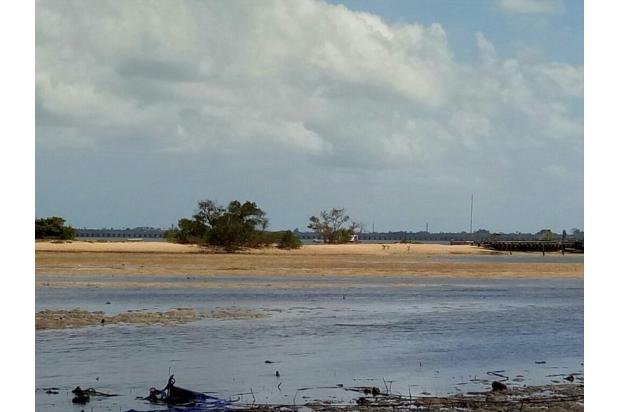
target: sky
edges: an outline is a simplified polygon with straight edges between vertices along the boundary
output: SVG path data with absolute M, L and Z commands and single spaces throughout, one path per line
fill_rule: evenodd
M 73 227 L 169 227 L 181 217 L 193 215 L 198 200 L 209 198 L 224 204 L 234 199 L 255 201 L 268 215 L 271 229 L 305 229 L 309 216 L 334 207 L 345 207 L 351 218 L 379 231 L 413 230 L 469 231 L 470 197 L 474 194 L 474 229 L 532 232 L 547 228 L 559 231 L 584 227 L 583 52 L 583 1 L 563 0 L 268 1 L 163 1 L 159 2 L 119 1 L 76 2 L 47 0 L 36 2 L 36 136 L 36 216 L 62 215 Z

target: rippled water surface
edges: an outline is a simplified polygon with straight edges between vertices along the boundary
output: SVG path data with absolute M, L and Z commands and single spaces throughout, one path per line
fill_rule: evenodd
M 583 372 L 583 280 L 492 280 L 435 278 L 431 279 L 399 278 L 324 277 L 296 280 L 325 282 L 329 287 L 306 288 L 292 287 L 274 277 L 218 277 L 217 281 L 248 282 L 248 287 L 191 288 L 191 278 L 184 289 L 81 289 L 37 288 L 36 309 L 77 308 L 115 313 L 138 309 L 161 311 L 183 306 L 203 311 L 232 306 L 253 309 L 267 316 L 261 319 L 245 320 L 206 319 L 184 325 L 113 325 L 36 332 L 36 404 L 39 411 L 123 411 L 131 408 L 153 409 L 134 397 L 147 395 L 149 387 L 164 387 L 169 371 L 175 374 L 178 386 L 248 402 L 300 404 L 314 398 L 348 401 L 357 394 L 327 387 L 375 386 L 406 394 L 463 392 L 486 389 L 487 385 L 474 379 L 496 379 L 486 373 L 495 370 L 517 384 L 543 384 L 561 380 L 566 374 Z M 70 390 L 77 385 L 117 394 L 121 396 L 91 401 L 86 407 L 72 405 Z M 59 387 L 59 395 L 48 395 L 42 388 Z

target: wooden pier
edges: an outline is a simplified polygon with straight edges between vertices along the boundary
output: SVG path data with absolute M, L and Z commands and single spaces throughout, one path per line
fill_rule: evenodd
M 558 241 L 550 240 L 546 241 L 540 240 L 512 241 L 502 241 L 496 240 L 494 241 L 484 241 L 476 243 L 478 246 L 494 250 L 505 251 L 510 252 L 514 251 L 525 252 L 555 252 L 557 251 L 573 253 L 584 253 L 584 244 L 580 241 Z

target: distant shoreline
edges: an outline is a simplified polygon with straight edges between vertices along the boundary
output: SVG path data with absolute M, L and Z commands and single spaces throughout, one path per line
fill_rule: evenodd
M 86 275 L 91 277 L 98 275 L 238 275 L 293 276 L 355 275 L 362 276 L 439 276 L 483 278 L 583 278 L 584 263 L 570 261 L 547 263 L 501 262 L 495 259 L 490 262 L 464 262 L 451 260 L 458 255 L 463 256 L 501 255 L 496 252 L 468 245 L 412 244 L 376 244 L 306 245 L 296 250 L 287 251 L 274 248 L 253 249 L 231 254 L 217 253 L 213 250 L 192 245 L 183 245 L 164 242 L 94 242 L 73 241 L 64 243 L 50 242 L 35 242 L 36 274 L 53 277 L 57 275 Z

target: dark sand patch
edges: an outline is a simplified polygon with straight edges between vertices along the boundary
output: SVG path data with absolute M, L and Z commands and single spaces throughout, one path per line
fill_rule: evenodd
M 268 315 L 264 313 L 252 309 L 236 307 L 231 307 L 227 308 L 217 308 L 211 311 L 205 315 L 205 317 L 223 320 L 240 320 L 257 319 L 261 319 L 267 317 Z
M 229 308 L 219 308 L 202 314 L 191 308 L 177 308 L 166 312 L 130 311 L 114 315 L 107 315 L 102 311 L 91 312 L 78 309 L 64 310 L 43 310 L 36 313 L 35 326 L 36 330 L 74 328 L 98 325 L 123 324 L 144 324 L 148 325 L 157 324 L 163 325 L 185 323 L 207 318 L 226 320 L 261 319 L 268 316 L 258 311 L 244 308 L 233 307 Z

